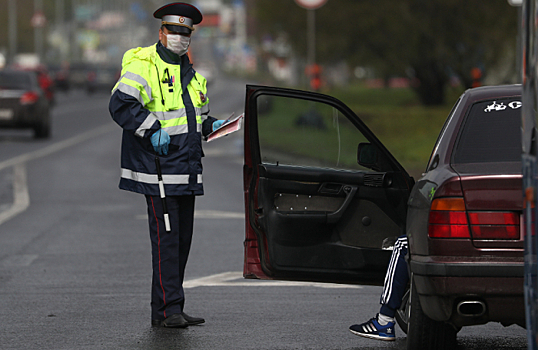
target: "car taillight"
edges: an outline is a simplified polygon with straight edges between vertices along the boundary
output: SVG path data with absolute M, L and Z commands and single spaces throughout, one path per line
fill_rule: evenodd
M 430 208 L 428 234 L 432 238 L 470 238 L 470 234 L 467 217 L 465 209 L 465 203 L 463 198 L 438 198 L 433 201 Z
M 430 208 L 428 234 L 430 238 L 472 238 L 478 240 L 516 240 L 520 238 L 519 215 L 514 212 L 478 212 L 480 211 L 467 212 L 465 206 L 465 202 L 463 198 L 438 198 L 433 201 Z
M 490 239 L 518 240 L 520 237 L 519 214 L 513 212 L 469 212 L 469 218 L 471 225 L 472 235 L 474 239 L 479 239 L 483 240 Z
M 21 104 L 25 105 L 29 104 L 33 104 L 37 102 L 39 98 L 39 95 L 36 93 L 31 91 L 23 94 L 20 99 Z

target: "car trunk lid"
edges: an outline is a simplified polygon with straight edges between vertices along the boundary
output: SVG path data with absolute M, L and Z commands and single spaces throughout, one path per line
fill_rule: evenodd
M 460 180 L 470 227 L 472 240 L 475 247 L 488 249 L 524 249 L 521 220 L 523 203 L 521 166 L 521 162 L 500 162 L 495 164 L 487 163 L 452 165 L 460 176 Z

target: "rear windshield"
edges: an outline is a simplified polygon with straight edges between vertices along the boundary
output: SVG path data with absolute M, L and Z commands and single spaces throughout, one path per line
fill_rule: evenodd
M 30 89 L 32 85 L 31 74 L 24 72 L 18 72 L 0 71 L 0 89 Z
M 521 97 L 515 97 L 482 102 L 478 102 L 472 106 L 467 116 L 456 147 L 453 159 L 453 163 L 459 164 L 464 163 L 509 162 L 516 162 L 521 161 Z

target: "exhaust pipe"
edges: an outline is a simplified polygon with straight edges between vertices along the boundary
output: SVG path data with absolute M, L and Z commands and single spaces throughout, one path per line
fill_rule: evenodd
M 467 317 L 479 317 L 484 315 L 486 311 L 486 305 L 484 302 L 476 300 L 470 300 L 466 301 L 462 301 L 457 304 L 457 312 L 460 316 Z

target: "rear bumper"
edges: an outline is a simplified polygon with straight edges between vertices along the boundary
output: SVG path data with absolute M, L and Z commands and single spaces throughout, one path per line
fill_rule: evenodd
M 423 261 L 411 260 L 409 264 L 412 272 L 417 275 L 430 276 L 463 277 L 524 277 L 524 263 L 522 258 L 521 261 L 492 261 L 486 262 L 472 261 L 450 262 L 443 262 Z
M 482 262 L 475 261 L 455 262 L 410 261 L 410 267 L 424 313 L 432 319 L 451 323 L 458 327 L 481 324 L 494 321 L 507 326 L 513 324 L 525 325 L 524 293 L 524 268 L 523 259 L 515 258 L 513 260 Z M 486 305 L 486 312 L 479 316 L 464 316 L 457 312 L 457 305 L 463 301 L 480 301 Z

